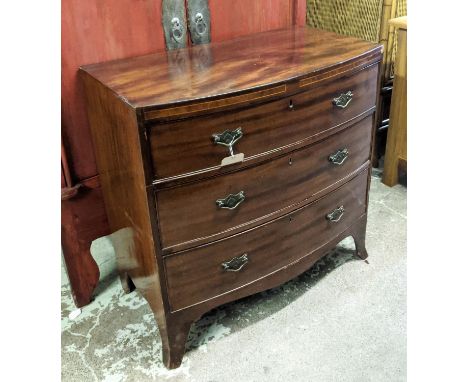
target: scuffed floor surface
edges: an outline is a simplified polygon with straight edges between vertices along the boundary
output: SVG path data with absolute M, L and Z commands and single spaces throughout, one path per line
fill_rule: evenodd
M 390 189 L 381 183 L 377 174 L 372 178 L 367 236 L 368 264 L 353 257 L 354 242 L 348 239 L 306 273 L 280 287 L 228 304 L 210 312 L 192 326 L 183 363 L 179 369 L 167 371 L 162 363 L 161 339 L 154 319 L 147 302 L 135 291 L 125 296 L 115 273 L 111 247 L 106 239 L 95 242 L 92 249 L 104 276 L 97 291 L 95 300 L 73 321 L 67 316 L 75 308 L 66 282 L 62 287 L 62 381 L 192 381 L 215 382 L 245 381 L 318 382 L 394 382 L 406 380 L 406 188 L 399 186 Z

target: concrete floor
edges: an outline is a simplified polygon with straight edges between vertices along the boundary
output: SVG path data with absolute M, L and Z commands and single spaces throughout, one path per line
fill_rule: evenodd
M 147 303 L 136 291 L 126 296 L 122 291 L 115 269 L 112 248 L 106 237 L 93 242 L 92 252 L 100 266 L 101 280 L 95 299 L 76 319 L 70 320 L 67 316 L 74 308 L 65 275 L 62 282 L 62 381 L 178 381 L 227 382 L 233 381 L 330 382 L 394 382 L 406 380 L 406 188 L 402 186 L 385 187 L 375 172 L 372 178 L 367 236 L 368 264 L 355 258 L 353 254 L 354 243 L 349 238 L 306 273 L 280 287 L 226 305 L 212 311 L 192 326 L 183 363 L 179 369 L 167 371 L 161 361 L 161 342 L 155 321 Z

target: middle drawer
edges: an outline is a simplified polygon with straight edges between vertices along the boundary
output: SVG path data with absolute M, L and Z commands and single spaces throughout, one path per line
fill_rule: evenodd
M 369 159 L 372 127 L 371 115 L 356 124 L 318 143 L 265 163 L 230 174 L 219 176 L 192 184 L 156 191 L 161 239 L 161 243 L 165 254 L 188 248 L 226 236 L 248 228 L 253 224 L 259 224 L 276 216 L 278 211 L 285 213 L 291 208 L 331 186 L 355 171 Z

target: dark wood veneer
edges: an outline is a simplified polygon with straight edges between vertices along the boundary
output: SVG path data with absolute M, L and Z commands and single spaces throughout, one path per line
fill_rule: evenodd
M 213 307 L 278 285 L 302 273 L 347 235 L 354 236 L 358 256 L 366 258 L 365 241 L 366 213 L 370 174 L 369 163 L 376 94 L 377 63 L 381 57 L 381 46 L 309 28 L 295 28 L 254 35 L 228 42 L 86 66 L 80 71 L 86 91 L 90 121 L 106 207 L 123 288 L 128 292 L 137 287 L 153 309 L 161 333 L 164 363 L 169 369 L 180 365 L 190 324 Z M 234 149 L 248 155 L 242 163 L 221 168 L 217 165 L 224 153 L 207 143 L 205 136 L 236 126 L 241 121 L 247 134 Z M 217 265 L 245 252 L 251 253 L 250 263 L 231 275 L 221 274 Z M 247 199 L 234 211 L 214 209 L 216 199 L 238 192 L 244 188 Z M 347 109 L 331 108 L 331 98 L 346 90 L 355 91 L 356 97 Z M 329 163 L 328 156 L 342 148 L 349 148 L 349 157 L 340 167 Z M 338 223 L 329 223 L 324 216 L 343 204 L 346 212 Z M 284 110 L 293 98 L 293 111 Z M 201 54 L 208 54 L 210 59 L 203 62 Z
M 368 117 L 360 122 L 311 146 L 245 170 L 184 186 L 161 190 L 157 194 L 161 243 L 166 253 L 180 250 L 244 230 L 253 224 L 257 224 L 294 208 L 306 199 L 310 202 L 315 194 L 323 189 L 328 189 L 341 179 L 356 171 L 369 160 L 372 125 L 372 118 Z M 214 201 L 230 194 L 235 194 L 243 190 L 247 198 L 234 210 L 218 208 Z M 349 149 L 349 156 L 342 165 L 335 165 L 328 160 L 328 156 L 343 148 Z
M 329 241 L 343 231 L 365 213 L 367 180 L 367 169 L 359 175 L 333 192 L 315 202 L 262 226 L 254 228 L 240 235 L 234 235 L 227 239 L 169 256 L 165 258 L 165 262 L 171 310 L 176 311 L 215 297 L 241 287 L 289 265 L 312 252 L 324 243 Z M 220 263 L 243 254 L 248 254 L 248 262 L 240 272 L 226 272 L 222 268 Z M 326 215 L 343 204 L 345 210 L 343 217 L 337 222 L 331 222 L 326 219 Z
M 155 178 L 165 178 L 219 166 L 223 158 L 230 154 L 225 146 L 214 145 L 211 138 L 213 134 L 241 127 L 244 135 L 234 146 L 234 151 L 245 155 L 245 163 L 255 157 L 281 153 L 287 151 L 297 142 L 311 141 L 315 137 L 326 131 L 342 124 L 373 108 L 376 95 L 376 76 L 378 67 L 374 65 L 353 75 L 342 77 L 340 81 L 324 84 L 304 92 L 261 105 L 236 111 L 221 113 L 169 123 L 151 124 L 150 139 Z M 332 104 L 332 99 L 349 90 L 353 90 L 353 99 L 348 108 L 340 109 Z M 173 158 L 183 152 L 185 161 L 174 161 Z
M 254 89 L 272 85 L 294 79 L 305 78 L 309 81 L 324 72 L 332 70 L 338 74 L 337 68 L 342 68 L 352 62 L 370 62 L 369 57 L 378 59 L 381 55 L 381 46 L 351 37 L 337 35 L 333 33 L 306 27 L 297 27 L 288 29 L 260 33 L 254 36 L 246 36 L 225 42 L 196 46 L 182 50 L 155 54 L 91 65 L 82 68 L 110 89 L 129 105 L 135 108 L 146 108 L 158 106 L 164 109 L 169 105 L 176 107 L 183 101 L 199 103 L 201 99 L 213 97 L 224 98 L 228 95 L 236 95 L 249 92 Z M 188 51 L 189 55 L 182 55 L 183 51 Z M 205 59 L 208 54 L 210 59 Z

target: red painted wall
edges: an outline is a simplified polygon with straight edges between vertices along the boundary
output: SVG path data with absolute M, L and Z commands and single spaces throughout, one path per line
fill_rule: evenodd
M 78 81 L 77 72 L 80 65 L 133 56 L 164 49 L 164 41 L 161 22 L 161 1 L 151 0 L 62 0 L 62 132 L 65 148 L 67 152 L 72 174 L 77 181 L 97 174 L 90 133 L 86 113 L 82 88 Z
M 300 25 L 305 25 L 306 4 L 304 0 L 229 0 L 211 0 L 210 4 L 212 36 L 212 41 L 219 41 L 233 38 L 238 36 L 260 32 L 275 29 L 285 28 L 294 24 L 297 20 Z M 303 14 L 303 19 L 300 18 L 296 20 L 296 14 Z M 298 7 L 300 12 L 295 12 Z

